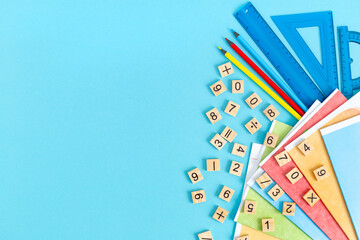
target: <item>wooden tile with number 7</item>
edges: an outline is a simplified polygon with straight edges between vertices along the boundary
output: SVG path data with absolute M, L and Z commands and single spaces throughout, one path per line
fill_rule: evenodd
M 239 108 L 240 110 L 240 105 L 236 103 L 229 100 L 227 105 L 224 111 L 226 113 L 234 117 L 235 117 L 238 112 Z

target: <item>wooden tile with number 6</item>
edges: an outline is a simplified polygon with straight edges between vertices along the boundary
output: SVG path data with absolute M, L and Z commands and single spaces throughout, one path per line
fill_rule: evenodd
M 263 144 L 266 146 L 273 148 L 275 148 L 277 143 L 278 137 L 278 135 L 268 132 L 266 135 L 265 139 Z
M 262 101 L 259 96 L 255 93 L 254 93 L 248 97 L 245 101 L 249 106 L 252 110 L 253 109 L 261 103 Z
M 215 96 L 217 96 L 226 91 L 227 90 L 225 86 L 221 80 L 218 81 L 212 85 L 211 84 L 210 88 Z
M 230 202 L 231 199 L 235 191 L 233 189 L 226 187 L 228 186 L 223 186 L 223 187 L 218 197 L 221 199 L 225 200 L 226 202 Z

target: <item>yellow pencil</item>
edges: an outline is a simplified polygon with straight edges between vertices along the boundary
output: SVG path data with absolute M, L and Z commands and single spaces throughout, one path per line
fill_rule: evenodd
M 260 87 L 276 101 L 285 109 L 298 120 L 302 117 L 287 103 L 279 96 L 251 72 L 229 53 L 223 49 L 219 47 L 218 47 L 224 55 L 227 58 L 235 65 L 245 74 Z

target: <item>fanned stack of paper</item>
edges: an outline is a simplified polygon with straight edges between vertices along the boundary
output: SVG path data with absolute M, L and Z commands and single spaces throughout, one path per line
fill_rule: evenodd
M 235 218 L 237 225 L 233 239 L 248 235 L 252 239 L 337 239 L 358 239 L 360 228 L 360 191 L 358 185 L 360 178 L 358 171 L 360 170 L 360 92 L 348 100 L 336 89 L 323 103 L 315 102 L 298 123 L 293 127 L 275 120 L 268 131 L 279 136 L 276 148 L 270 148 L 253 142 L 247 171 L 246 182 L 242 196 L 242 200 Z

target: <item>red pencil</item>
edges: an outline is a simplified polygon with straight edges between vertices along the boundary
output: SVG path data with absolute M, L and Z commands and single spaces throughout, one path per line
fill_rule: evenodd
M 243 59 L 249 64 L 251 68 L 255 70 L 275 91 L 289 104 L 292 108 L 302 116 L 304 115 L 304 111 L 287 95 L 284 91 L 273 82 L 273 80 L 268 77 L 251 59 L 238 47 L 232 42 L 226 38 L 225 38 L 228 43 L 233 50 Z

